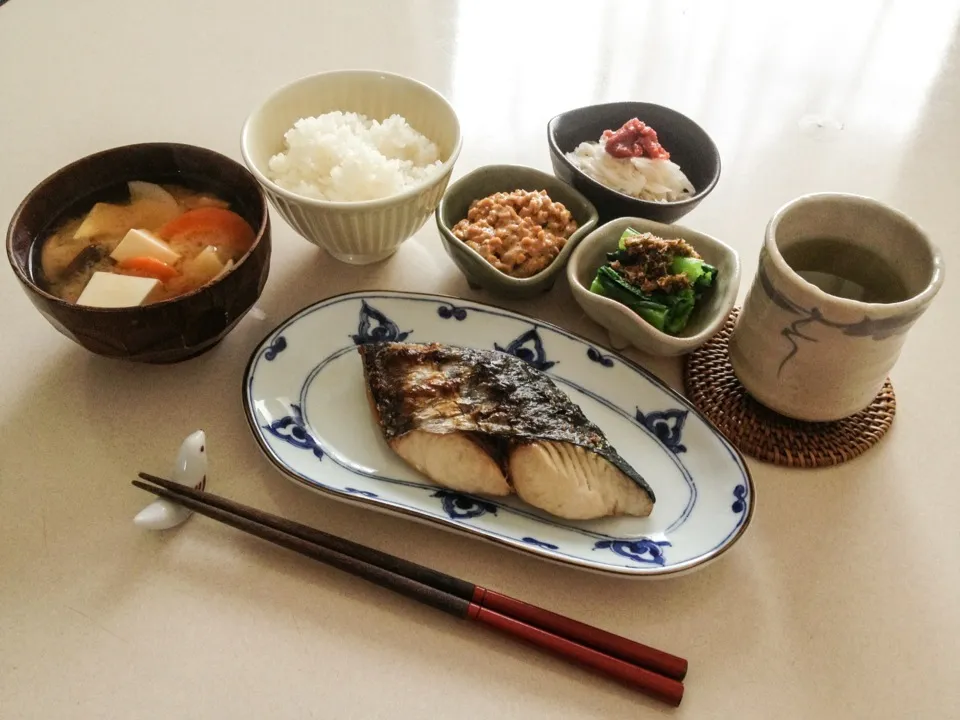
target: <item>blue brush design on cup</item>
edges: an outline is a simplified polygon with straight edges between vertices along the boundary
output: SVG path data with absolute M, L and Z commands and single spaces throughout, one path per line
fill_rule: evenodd
M 778 413 L 800 421 L 823 422 L 839 420 L 861 411 L 876 398 L 899 355 L 907 334 L 938 293 L 945 277 L 941 253 L 920 227 L 908 217 L 878 201 L 856 195 L 821 193 L 801 197 L 780 208 L 767 225 L 758 271 L 729 342 L 730 361 L 740 382 L 754 399 Z

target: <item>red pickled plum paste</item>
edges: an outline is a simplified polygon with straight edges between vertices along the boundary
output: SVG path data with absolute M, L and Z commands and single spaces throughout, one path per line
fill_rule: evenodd
M 669 160 L 670 154 L 660 145 L 656 131 L 636 117 L 626 122 L 618 131 L 605 130 L 601 138 L 605 141 L 605 150 L 609 155 L 618 158 L 646 157 L 652 159 Z

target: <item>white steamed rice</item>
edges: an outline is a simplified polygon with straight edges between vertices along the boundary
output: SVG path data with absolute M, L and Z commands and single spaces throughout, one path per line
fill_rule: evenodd
M 320 200 L 348 202 L 379 199 L 398 194 L 438 175 L 442 166 L 437 145 L 412 128 L 401 115 L 393 115 L 381 122 L 359 114 L 336 111 L 313 117 L 300 119 L 284 134 L 285 150 L 270 158 L 267 175 L 278 185 L 289 191 Z
M 696 191 L 679 166 L 670 160 L 645 158 L 615 158 L 605 151 L 605 142 L 602 137 L 599 142 L 583 142 L 572 152 L 565 155 L 568 160 L 591 178 L 614 190 L 639 199 L 660 202 L 670 202 L 690 198 Z

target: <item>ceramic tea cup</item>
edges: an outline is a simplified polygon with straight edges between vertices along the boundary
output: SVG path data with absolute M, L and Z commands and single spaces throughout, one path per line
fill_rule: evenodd
M 806 421 L 830 421 L 847 417 L 867 407 L 877 395 L 898 357 L 908 331 L 929 305 L 943 284 L 944 268 L 940 252 L 910 218 L 878 201 L 855 195 L 824 193 L 803 196 L 781 207 L 768 223 L 757 274 L 730 342 L 730 359 L 737 377 L 756 400 L 785 416 Z

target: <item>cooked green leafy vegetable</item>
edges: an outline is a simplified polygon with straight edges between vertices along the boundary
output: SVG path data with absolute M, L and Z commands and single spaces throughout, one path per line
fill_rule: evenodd
M 649 233 L 641 233 L 628 228 L 620 238 L 618 250 L 607 254 L 607 263 L 599 268 L 590 288 L 592 292 L 613 299 L 627 306 L 660 331 L 673 335 L 680 333 L 686 326 L 696 304 L 716 280 L 717 269 L 703 261 L 693 248 L 683 240 L 664 240 Z

